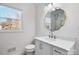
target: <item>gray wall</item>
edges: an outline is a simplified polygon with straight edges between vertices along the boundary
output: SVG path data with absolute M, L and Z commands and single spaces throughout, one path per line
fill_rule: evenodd
M 65 10 L 66 14 L 66 21 L 64 26 L 59 30 L 55 32 L 55 35 L 59 38 L 67 40 L 75 40 L 76 41 L 76 45 L 75 48 L 76 46 L 75 50 L 75 54 L 79 54 L 79 47 L 78 49 L 79 45 L 79 35 L 78 37 L 79 33 L 79 4 L 75 3 L 58 3 L 60 4 L 55 4 L 54 7 L 59 7 Z M 37 28 L 36 34 L 37 36 L 48 35 L 48 31 L 45 27 L 43 23 L 44 19 L 43 21 L 44 10 L 43 12 L 45 4 L 39 4 L 37 7 L 37 13 L 38 17 L 37 15 L 37 21 L 36 19 L 37 23 L 36 26 L 37 24 L 36 28 Z
M 23 51 L 26 44 L 31 43 L 31 42 L 33 39 L 35 35 L 35 8 L 34 4 L 29 4 L 25 3 L 27 4 L 22 3 L 24 4 L 20 3 L 10 3 L 12 4 L 8 3 L 10 4 L 7 3 L 2 5 L 7 5 L 12 7 L 21 9 L 23 13 L 23 26 L 24 28 L 22 32 L 8 32 L 4 33 L 6 32 L 0 33 L 0 52 L 1 56 L 3 54 L 21 54 Z M 12 47 L 16 47 L 16 51 L 8 53 L 8 49 L 10 48 L 14 48 Z

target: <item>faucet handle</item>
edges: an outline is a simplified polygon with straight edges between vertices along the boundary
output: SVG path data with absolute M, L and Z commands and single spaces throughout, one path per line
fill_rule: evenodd
M 54 39 L 56 39 L 56 36 L 54 34 Z

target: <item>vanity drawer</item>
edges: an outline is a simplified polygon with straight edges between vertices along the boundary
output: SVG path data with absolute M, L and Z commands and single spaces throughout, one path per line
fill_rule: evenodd
M 61 48 L 57 47 L 53 47 L 53 55 L 67 55 L 67 51 Z

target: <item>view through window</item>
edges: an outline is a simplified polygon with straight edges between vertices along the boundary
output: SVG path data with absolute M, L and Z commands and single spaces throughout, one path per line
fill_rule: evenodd
M 21 25 L 22 21 L 21 23 L 22 19 L 21 21 L 22 17 L 22 12 L 20 10 L 6 6 L 0 5 L 0 30 L 21 30 L 22 24 Z

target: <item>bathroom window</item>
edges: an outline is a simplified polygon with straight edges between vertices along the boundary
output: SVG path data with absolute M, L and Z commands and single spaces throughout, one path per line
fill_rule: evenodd
M 0 5 L 0 31 L 10 31 L 14 30 L 12 31 L 21 30 L 22 28 L 22 14 L 21 10 L 7 6 Z

